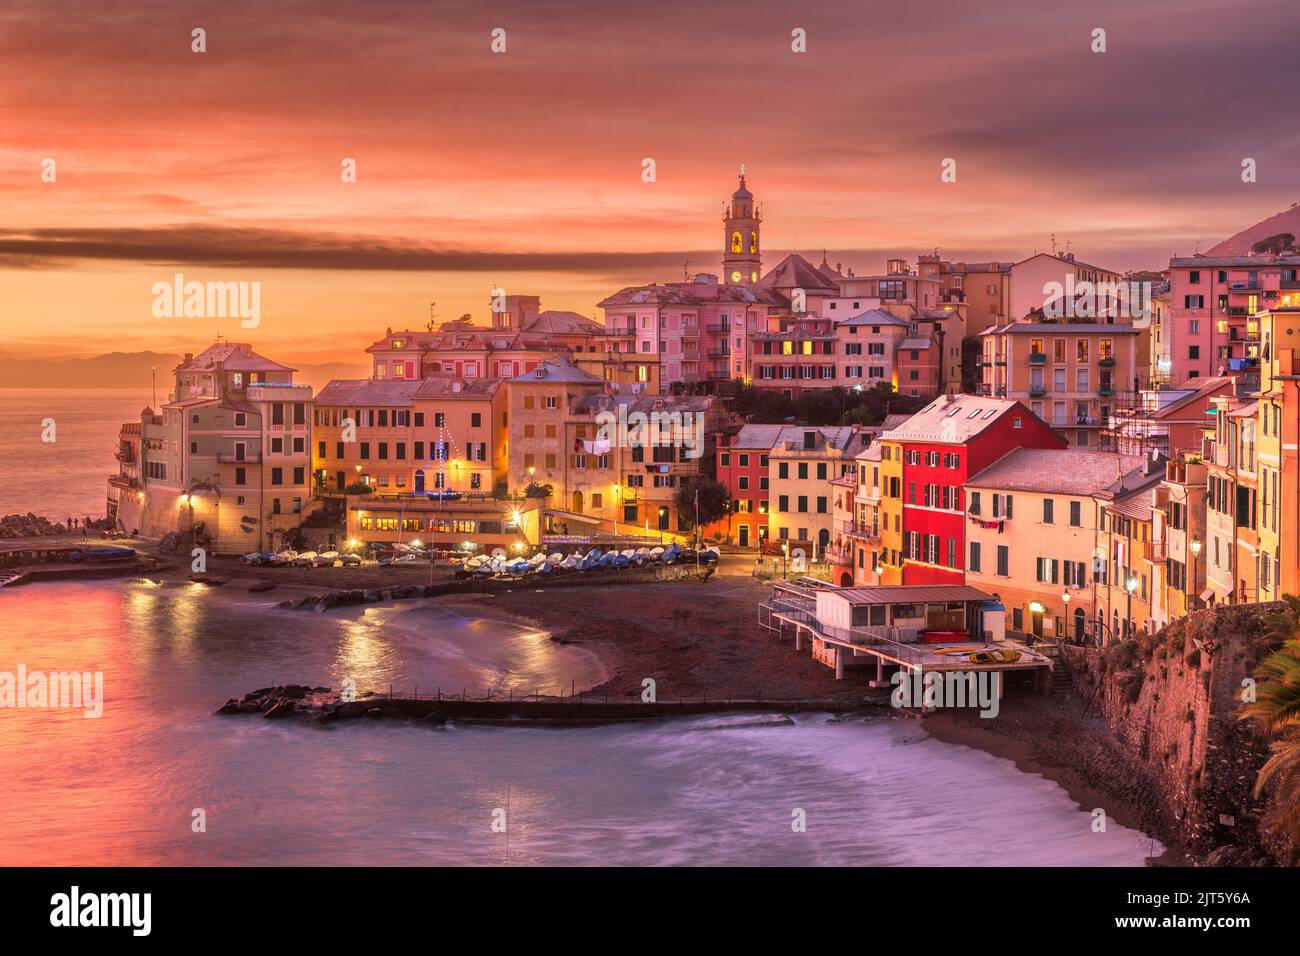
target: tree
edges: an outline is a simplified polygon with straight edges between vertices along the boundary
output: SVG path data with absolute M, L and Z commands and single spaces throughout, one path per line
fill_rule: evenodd
M 961 346 L 961 383 L 962 391 L 968 394 L 974 394 L 982 381 L 983 376 L 978 364 L 982 355 L 982 344 L 980 338 L 973 336 L 967 336 L 962 339 Z
M 698 513 L 700 524 L 707 525 L 725 516 L 730 498 L 727 488 L 722 484 L 707 476 L 699 475 L 688 478 L 679 485 L 673 497 L 681 526 L 688 530 L 694 528 L 696 512 L 696 493 L 699 501 Z
M 551 484 L 539 484 L 535 482 L 531 482 L 525 488 L 523 493 L 525 497 L 532 498 L 545 499 L 551 497 L 554 488 Z
M 1260 240 L 1252 245 L 1252 251 L 1257 254 L 1271 253 L 1276 254 L 1282 254 L 1294 248 L 1295 242 L 1295 235 L 1288 233 L 1283 233 L 1270 236 Z
M 1258 686 L 1256 700 L 1243 708 L 1240 717 L 1255 721 L 1273 739 L 1270 745 L 1271 756 L 1260 769 L 1255 786 L 1255 797 L 1259 797 L 1271 783 L 1274 787 L 1274 809 L 1266 825 L 1271 829 L 1287 833 L 1294 838 L 1300 838 L 1300 635 L 1300 601 L 1287 594 L 1284 608 L 1270 616 L 1265 625 L 1265 633 L 1275 639 L 1285 633 L 1291 635 L 1260 665 L 1264 679 Z

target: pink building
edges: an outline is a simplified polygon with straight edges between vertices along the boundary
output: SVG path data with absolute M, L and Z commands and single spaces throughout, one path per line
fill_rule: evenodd
M 1260 330 L 1257 314 L 1266 310 L 1300 306 L 1300 256 L 1197 256 L 1171 259 L 1169 300 L 1158 353 L 1153 356 L 1153 367 L 1171 382 L 1222 375 L 1258 377 L 1261 351 Z
M 604 314 L 604 351 L 608 354 L 633 354 L 658 363 L 664 389 L 671 382 L 721 381 L 748 377 L 747 349 L 751 335 L 767 326 L 768 307 L 749 285 L 720 285 L 715 276 L 700 274 L 691 282 L 667 283 L 625 288 L 598 303 Z

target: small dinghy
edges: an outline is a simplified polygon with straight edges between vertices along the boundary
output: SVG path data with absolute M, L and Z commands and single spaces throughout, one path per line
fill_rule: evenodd
M 291 563 L 295 566 L 313 566 L 318 553 L 314 551 L 308 551 L 302 552 L 294 556 Z
M 657 546 L 649 550 L 648 556 L 648 560 L 657 563 L 662 561 L 665 550 L 662 546 Z
M 276 566 L 289 566 L 297 555 L 297 552 L 287 549 L 276 553 L 272 556 L 271 563 Z
M 711 546 L 699 552 L 699 557 L 702 562 L 709 563 L 717 563 L 720 559 L 720 551 L 715 547 Z
M 360 556 L 353 554 L 340 554 L 337 560 L 342 567 L 351 567 L 360 566 L 362 563 Z
M 665 565 L 670 565 L 675 563 L 682 555 L 682 550 L 678 545 L 674 544 L 662 552 L 662 560 Z
M 317 554 L 314 564 L 318 567 L 331 567 L 339 558 L 339 553 L 336 551 L 325 551 Z

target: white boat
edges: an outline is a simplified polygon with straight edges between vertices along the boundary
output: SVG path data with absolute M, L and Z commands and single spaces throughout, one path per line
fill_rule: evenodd
M 344 567 L 359 566 L 363 563 L 360 556 L 353 554 L 340 554 L 338 558 L 340 565 Z
M 546 561 L 553 566 L 562 565 L 565 556 L 558 552 L 548 555 Z
M 583 556 L 575 552 L 563 558 L 559 564 L 559 567 L 569 570 L 575 569 L 579 567 L 583 560 Z
M 339 553 L 336 551 L 325 551 L 317 554 L 315 561 L 315 566 L 320 567 L 328 567 L 333 565 L 339 558 Z
M 290 565 L 298 553 L 290 549 L 286 549 L 273 555 L 271 560 L 274 565 L 285 566 Z
M 292 562 L 295 566 L 312 566 L 318 553 L 314 551 L 308 551 L 297 554 L 293 557 Z

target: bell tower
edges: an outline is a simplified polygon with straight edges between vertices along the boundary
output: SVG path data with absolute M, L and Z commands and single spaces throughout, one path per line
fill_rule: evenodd
M 760 230 L 761 214 L 756 208 L 752 194 L 746 187 L 746 166 L 742 163 L 739 169 L 739 185 L 724 212 L 724 249 L 722 261 L 723 284 L 752 286 L 756 284 L 761 274 Z

